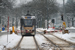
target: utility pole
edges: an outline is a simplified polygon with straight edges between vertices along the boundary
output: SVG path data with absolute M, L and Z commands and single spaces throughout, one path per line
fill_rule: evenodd
M 8 24 L 7 28 L 8 26 L 7 31 L 7 44 L 8 42 L 8 38 L 9 26 L 9 15 L 8 17 L 8 22 L 7 26 Z
M 65 19 L 65 0 L 63 0 L 63 19 Z
M 65 18 L 65 0 L 63 0 L 63 15 L 61 15 L 62 19 L 62 24 L 63 22 L 62 28 L 62 32 L 64 35 L 64 32 L 66 25 L 64 21 L 65 21 L 64 18 L 65 20 L 64 16 Z
M 47 30 L 48 28 L 48 16 L 49 18 L 48 14 L 49 16 L 48 11 L 48 1 L 46 0 L 46 12 L 47 24 Z

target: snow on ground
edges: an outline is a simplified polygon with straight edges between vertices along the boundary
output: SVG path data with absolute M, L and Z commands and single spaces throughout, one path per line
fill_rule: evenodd
M 75 43 L 75 33 L 71 33 L 67 34 L 69 33 L 63 34 L 61 33 L 63 32 L 58 32 L 54 33 L 55 36 L 59 36 L 58 37 L 71 42 L 74 43 Z M 41 32 L 41 30 L 53 31 L 55 29 L 49 28 L 50 29 L 45 29 L 41 28 L 43 29 L 39 28 L 37 30 Z M 75 27 L 71 27 L 69 28 L 65 28 L 68 29 L 75 29 Z
M 20 30 L 20 26 L 18 26 L 17 30 Z
M 54 31 L 54 29 L 52 28 L 50 28 L 46 31 Z
M 61 33 L 63 32 L 56 32 L 58 33 L 54 33 L 54 35 L 65 40 L 69 41 L 73 43 L 75 43 L 75 33 L 71 33 L 67 34 L 69 33 L 63 34 Z
M 48 42 L 50 41 L 48 41 L 42 36 L 38 34 L 39 35 L 35 35 L 36 40 L 40 48 L 44 50 L 52 50 L 53 48 L 51 46 L 51 49 L 49 45 L 52 45 Z M 43 44 L 44 43 L 46 44 Z
M 17 30 L 20 30 L 20 26 L 18 26 Z M 12 27 L 9 27 L 10 32 L 12 29 Z M 14 28 L 15 28 L 15 27 L 14 26 Z
M 68 27 L 65 29 L 75 29 L 75 27 Z
M 54 31 L 54 29 L 52 28 L 47 28 L 49 29 L 45 28 L 44 29 L 42 28 L 37 28 L 36 30 L 40 32 L 45 31 L 43 30 L 50 31 Z
M 47 41 L 46 40 L 43 36 L 39 35 L 35 35 L 35 37 L 39 42 L 39 44 L 46 43 L 50 43 Z
M 37 28 L 36 31 L 42 32 L 42 29 L 44 28 Z
M 9 27 L 9 30 L 12 30 L 12 27 Z
M 0 50 L 3 50 L 3 46 L 0 46 Z
M 21 36 L 19 36 L 14 33 L 9 35 L 8 36 L 8 43 L 7 40 L 7 35 L 4 35 L 0 37 L 0 50 L 5 46 L 7 47 L 5 48 L 13 48 L 17 45 L 21 38 Z
M 36 30 L 40 31 L 40 32 L 45 30 L 48 31 L 54 31 L 56 29 L 50 28 L 46 29 L 48 28 L 37 28 Z M 68 27 L 65 29 L 75 29 L 75 27 Z
M 27 49 L 32 49 L 30 50 L 35 49 L 36 49 L 36 45 L 34 39 L 34 37 L 32 36 L 27 36 L 23 37 L 23 39 L 20 44 L 20 48 Z
M 0 32 L 7 32 L 7 30 L 3 31 Z

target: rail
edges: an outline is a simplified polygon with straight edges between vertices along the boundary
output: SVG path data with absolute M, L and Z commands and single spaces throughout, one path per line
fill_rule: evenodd
M 35 37 L 34 35 L 34 40 L 36 44 L 37 48 L 37 50 L 39 50 L 39 47 L 37 42 L 35 38 Z
M 52 46 L 54 46 L 55 49 L 58 48 L 61 50 L 61 47 L 70 47 L 74 48 L 75 46 L 75 45 L 67 46 L 60 46 L 54 43 L 48 38 L 43 34 L 40 32 L 39 34 L 43 36 L 51 43 L 52 43 Z M 51 49 L 51 46 L 49 45 L 50 44 L 45 44 L 46 46 L 50 46 Z M 61 38 L 60 40 L 62 40 Z M 57 37 L 56 36 L 56 38 L 57 38 Z M 58 39 L 59 39 L 59 38 L 58 37 Z M 63 41 L 64 41 L 64 40 L 63 39 Z M 66 41 L 65 40 L 65 42 L 66 42 Z M 68 42 L 67 41 L 67 43 L 68 43 Z M 69 44 L 70 44 L 70 43 L 69 42 Z

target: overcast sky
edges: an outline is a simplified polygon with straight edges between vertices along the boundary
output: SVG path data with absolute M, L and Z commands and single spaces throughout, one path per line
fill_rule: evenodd
M 63 4 L 63 0 L 57 0 L 58 3 Z M 67 1 L 68 0 L 65 0 L 65 4 Z
M 33 1 L 31 0 L 10 0 L 8 1 L 12 2 L 13 6 L 13 8 L 20 7 L 21 5 L 28 4 L 26 3 Z M 58 3 L 63 4 L 63 0 L 57 0 Z M 67 1 L 68 0 L 65 0 L 65 4 Z
M 26 3 L 33 1 L 31 0 L 8 0 L 13 4 L 13 8 L 20 7 L 21 5 L 28 4 Z

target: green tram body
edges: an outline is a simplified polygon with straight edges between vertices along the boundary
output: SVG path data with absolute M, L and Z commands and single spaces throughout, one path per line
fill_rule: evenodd
M 34 36 L 36 33 L 36 20 L 35 16 L 24 16 L 20 19 L 21 27 L 21 35 L 24 36 Z

